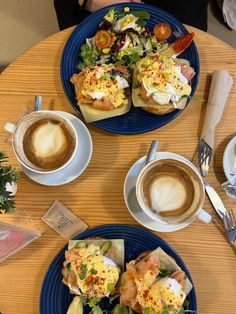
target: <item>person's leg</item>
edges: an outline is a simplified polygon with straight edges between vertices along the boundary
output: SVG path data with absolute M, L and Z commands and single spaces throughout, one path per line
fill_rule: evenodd
M 208 0 L 145 0 L 145 3 L 151 4 L 156 6 L 170 13 L 183 23 L 193 26 L 202 30 L 207 31 L 207 10 Z
M 54 0 L 54 5 L 60 30 L 70 27 L 79 23 L 87 16 L 89 15 L 89 12 L 85 11 L 81 12 L 79 9 L 78 0 Z

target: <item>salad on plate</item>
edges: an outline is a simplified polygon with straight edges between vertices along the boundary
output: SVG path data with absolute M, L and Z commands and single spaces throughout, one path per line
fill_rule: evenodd
M 172 36 L 171 26 L 167 23 L 157 23 L 152 30 L 147 29 L 146 24 L 151 15 L 146 11 L 132 10 L 126 7 L 121 11 L 115 8 L 110 9 L 103 18 L 97 31 L 92 38 L 87 38 L 85 43 L 81 47 L 79 52 L 80 60 L 76 68 L 81 72 L 72 76 L 71 81 L 74 86 L 78 105 L 86 121 L 92 122 L 128 113 L 131 107 L 131 90 L 132 90 L 132 104 L 154 114 L 162 115 L 177 109 L 183 109 L 191 92 L 191 80 L 196 73 L 187 60 L 177 58 L 193 41 L 194 33 L 187 34 L 170 44 L 167 40 Z

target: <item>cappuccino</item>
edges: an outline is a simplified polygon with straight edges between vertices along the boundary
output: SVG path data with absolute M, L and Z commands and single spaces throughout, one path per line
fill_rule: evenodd
M 204 197 L 204 191 L 201 180 L 194 170 L 185 163 L 174 159 L 159 159 L 147 166 L 139 178 L 136 189 L 137 197 L 141 207 L 147 211 L 152 217 L 162 221 L 177 223 L 183 222 L 185 220 L 190 218 L 202 205 Z
M 63 121 L 59 121 L 55 119 L 50 118 L 46 118 L 37 121 L 32 124 L 27 130 L 24 135 L 23 142 L 23 149 L 26 156 L 31 163 L 36 166 L 43 169 L 48 170 L 53 170 L 58 168 L 65 164 L 71 157 L 74 151 L 75 147 L 75 140 L 74 135 L 69 127 Z

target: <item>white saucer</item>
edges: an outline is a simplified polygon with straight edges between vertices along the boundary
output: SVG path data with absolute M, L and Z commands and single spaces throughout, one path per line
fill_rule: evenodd
M 22 169 L 27 176 L 34 181 L 43 185 L 52 186 L 57 186 L 62 185 L 68 183 L 72 181 L 82 174 L 83 171 L 85 170 L 89 163 L 92 155 L 92 139 L 90 134 L 88 130 L 84 124 L 78 118 L 71 114 L 66 112 L 58 111 L 61 115 L 68 119 L 72 123 L 76 130 L 78 134 L 78 148 L 76 153 L 71 163 L 66 167 L 59 171 L 55 172 L 51 174 L 39 174 L 32 171 L 22 166 L 21 165 Z
M 235 153 L 234 148 L 236 144 L 236 136 L 234 136 L 227 145 L 225 151 L 224 150 L 223 161 L 223 167 L 226 178 L 230 181 L 232 180 L 232 175 L 230 175 L 231 170 L 232 171 L 234 164 Z
M 146 155 L 135 162 L 132 166 L 127 174 L 124 184 L 124 188 L 123 190 L 125 203 L 130 213 L 136 221 L 137 221 L 142 225 L 149 229 L 154 231 L 165 232 L 173 232 L 185 228 L 189 223 L 177 224 L 179 225 L 162 224 L 150 218 L 140 207 L 136 197 L 136 184 L 137 178 L 144 166 Z M 156 159 L 169 158 L 175 158 L 181 161 L 185 161 L 189 164 L 198 172 L 197 168 L 187 159 L 182 156 L 169 152 L 156 152 Z

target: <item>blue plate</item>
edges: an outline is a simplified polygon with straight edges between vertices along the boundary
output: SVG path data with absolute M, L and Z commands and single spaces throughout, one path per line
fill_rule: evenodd
M 97 30 L 99 24 L 104 16 L 111 7 L 122 8 L 126 5 L 124 4 L 119 4 L 106 7 L 92 14 L 88 17 L 73 31 L 66 44 L 62 55 L 61 64 L 61 80 L 66 96 L 77 113 L 81 114 L 75 98 L 74 87 L 69 81 L 73 74 L 77 72 L 76 66 L 79 61 L 79 51 L 86 38 L 93 37 Z M 177 109 L 174 111 L 165 115 L 159 116 L 146 112 L 139 108 L 132 107 L 130 111 L 124 115 L 94 122 L 92 124 L 99 128 L 113 133 L 126 134 L 133 134 L 142 133 L 156 129 L 168 123 L 181 113 L 182 110 Z M 165 22 L 170 24 L 173 31 L 173 34 L 168 42 L 172 42 L 183 35 L 189 33 L 186 29 L 178 20 L 168 13 L 151 5 L 147 5 L 131 3 L 125 4 L 134 10 L 145 10 L 149 12 L 151 17 L 147 24 L 147 28 L 152 30 L 154 25 L 160 22 Z M 188 49 L 180 57 L 187 59 L 194 68 L 196 73 L 192 81 L 192 91 L 191 96 L 193 96 L 197 86 L 199 74 L 199 59 L 197 49 L 193 42 Z
M 182 259 L 170 245 L 162 239 L 148 231 L 137 227 L 123 224 L 110 224 L 96 227 L 82 233 L 74 239 L 82 239 L 95 236 L 110 239 L 124 239 L 125 243 L 125 262 L 128 262 L 133 259 L 137 258 L 138 255 L 147 250 L 153 250 L 159 246 L 168 254 L 174 258 L 177 263 L 185 272 L 188 278 L 192 281 L 190 274 Z M 64 259 L 64 255 L 68 245 L 65 245 L 59 253 L 55 257 L 48 269 L 42 286 L 40 300 L 40 314 L 66 314 L 68 307 L 74 297 L 69 292 L 69 288 L 62 283 L 61 269 Z M 197 313 L 197 304 L 195 288 L 193 287 L 188 297 L 190 304 L 190 310 L 194 311 L 194 313 Z

